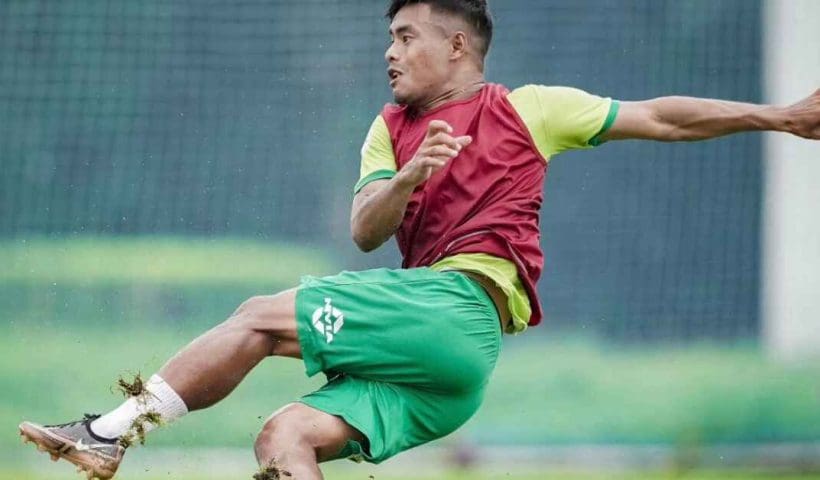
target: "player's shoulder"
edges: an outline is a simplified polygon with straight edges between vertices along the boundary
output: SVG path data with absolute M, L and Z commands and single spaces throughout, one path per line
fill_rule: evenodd
M 575 87 L 558 85 L 526 84 L 510 91 L 508 95 L 508 99 L 530 99 L 537 98 L 541 99 L 546 98 L 563 98 L 588 94 L 583 90 Z
M 388 126 L 382 114 L 378 114 L 372 122 L 368 130 L 362 150 L 362 155 L 365 155 L 366 151 L 370 150 L 375 146 L 383 146 L 390 143 L 390 135 Z
M 388 126 L 394 126 L 405 121 L 408 113 L 408 107 L 405 105 L 390 103 L 385 104 L 377 117 L 382 119 Z
M 380 115 L 388 114 L 393 114 L 404 113 L 407 109 L 406 105 L 391 103 L 386 103 L 381 110 Z

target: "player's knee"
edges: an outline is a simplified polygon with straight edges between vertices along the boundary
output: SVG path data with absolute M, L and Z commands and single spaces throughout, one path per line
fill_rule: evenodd
M 223 325 L 230 328 L 252 329 L 263 320 L 267 312 L 271 310 L 271 296 L 252 296 L 241 303 L 228 320 Z
M 248 337 L 271 342 L 270 349 L 270 355 L 275 355 L 300 358 L 300 352 L 295 315 L 295 290 L 288 290 L 275 295 L 257 296 L 251 297 L 244 301 L 228 319 L 216 328 L 220 331 L 235 335 L 243 335 Z
M 275 458 L 281 458 L 292 451 L 309 449 L 315 452 L 316 448 L 310 440 L 304 429 L 304 425 L 298 415 L 293 414 L 292 409 L 286 407 L 269 418 L 258 435 L 254 446 L 257 458 L 266 462 Z
M 235 316 L 253 317 L 262 315 L 266 310 L 270 308 L 271 298 L 270 296 L 258 295 L 249 298 L 240 304 L 236 311 Z

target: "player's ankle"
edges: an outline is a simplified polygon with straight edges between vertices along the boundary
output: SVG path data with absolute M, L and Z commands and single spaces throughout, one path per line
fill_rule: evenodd
M 137 391 L 117 408 L 95 420 L 91 423 L 89 428 L 95 435 L 105 438 L 125 439 L 126 445 L 135 440 L 144 442 L 144 435 L 157 427 L 174 421 L 188 413 L 187 407 L 179 395 L 158 375 L 154 375 Z

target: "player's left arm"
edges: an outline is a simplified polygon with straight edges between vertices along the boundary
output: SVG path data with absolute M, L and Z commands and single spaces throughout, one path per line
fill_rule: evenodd
M 820 139 L 820 88 L 810 96 L 794 104 L 784 107 L 688 97 L 662 97 L 645 101 L 621 102 L 617 115 L 610 128 L 601 134 L 600 140 L 645 139 L 664 141 L 692 141 L 703 140 L 746 131 L 777 131 L 790 133 L 808 139 Z

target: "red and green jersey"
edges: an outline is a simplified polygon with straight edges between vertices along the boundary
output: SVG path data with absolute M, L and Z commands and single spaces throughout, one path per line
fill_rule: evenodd
M 435 270 L 454 269 L 478 272 L 492 279 L 508 297 L 508 305 L 513 318 L 510 331 L 519 332 L 541 320 L 541 311 L 535 287 L 543 266 L 543 257 L 539 243 L 539 212 L 542 201 L 542 185 L 549 160 L 556 154 L 572 149 L 589 148 L 598 144 L 600 135 L 610 127 L 617 114 L 618 102 L 571 88 L 528 85 L 510 92 L 502 85 L 488 84 L 475 97 L 447 103 L 421 115 L 410 115 L 404 106 L 387 105 L 373 123 L 362 148 L 361 174 L 354 191 L 375 180 L 390 178 L 412 158 L 425 135 L 428 123 L 434 119 L 446 120 L 454 129 L 454 135 L 471 135 L 474 141 L 443 169 L 414 191 L 396 236 L 406 267 L 429 266 Z

